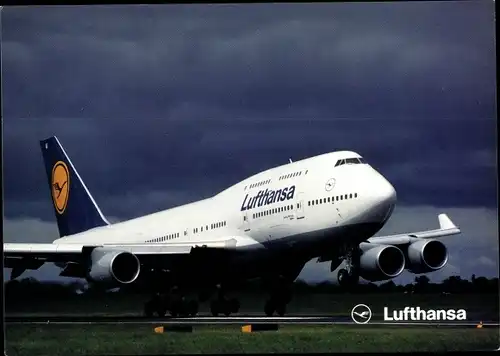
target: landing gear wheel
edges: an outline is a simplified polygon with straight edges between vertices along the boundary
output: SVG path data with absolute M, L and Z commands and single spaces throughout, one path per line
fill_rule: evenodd
M 235 298 L 234 298 L 229 301 L 229 309 L 231 313 L 238 313 L 239 311 L 240 305 L 239 301 Z
M 164 317 L 166 315 L 166 311 L 167 311 L 165 307 L 163 306 L 157 308 L 156 312 L 159 318 L 160 317 Z
M 275 310 L 275 308 L 274 304 L 272 300 L 268 300 L 265 305 L 264 310 L 266 316 L 271 317 L 273 314 Z
M 152 317 L 154 312 L 154 308 L 151 301 L 149 301 L 145 303 L 144 308 L 144 313 L 146 317 Z
M 198 312 L 198 304 L 195 300 L 191 300 L 190 302 L 189 300 L 187 307 L 189 317 L 190 316 L 195 317 Z
M 214 317 L 217 317 L 219 314 L 219 304 L 217 300 L 215 300 L 211 302 L 211 312 Z
M 172 302 L 170 308 L 170 313 L 172 317 L 182 317 L 183 315 L 182 300 L 176 300 Z
M 285 315 L 286 311 L 286 304 L 283 303 L 281 304 L 276 307 L 276 311 L 279 316 L 282 317 Z
M 358 284 L 358 276 L 350 273 L 345 269 L 340 269 L 337 276 L 339 285 L 341 286 L 348 287 L 352 287 Z
M 339 285 L 345 285 L 349 284 L 349 281 L 350 277 L 348 271 L 345 269 L 340 269 L 337 276 Z

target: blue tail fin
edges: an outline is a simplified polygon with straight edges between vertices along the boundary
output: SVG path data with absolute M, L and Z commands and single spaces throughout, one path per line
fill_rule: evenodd
M 96 227 L 109 225 L 109 223 L 103 215 L 56 136 L 44 140 L 40 141 L 44 162 L 51 192 L 51 196 L 56 215 L 59 232 L 61 237 L 79 233 Z

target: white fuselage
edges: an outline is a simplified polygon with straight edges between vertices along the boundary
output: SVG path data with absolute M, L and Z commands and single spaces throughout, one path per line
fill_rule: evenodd
M 139 244 L 172 244 L 223 240 L 233 236 L 246 236 L 266 247 L 285 246 L 307 250 L 310 258 L 321 255 L 324 249 L 339 243 L 343 239 L 351 239 L 353 244 L 366 240 L 380 229 L 392 213 L 396 199 L 395 190 L 387 180 L 369 165 L 364 163 L 335 165 L 341 159 L 362 157 L 353 152 L 344 151 L 329 153 L 280 166 L 254 175 L 226 189 L 213 197 L 123 222 L 90 230 L 58 239 L 53 243 Z

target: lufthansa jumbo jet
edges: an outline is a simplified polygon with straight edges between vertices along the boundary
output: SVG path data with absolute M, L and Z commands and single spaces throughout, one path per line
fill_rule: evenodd
M 62 269 L 60 275 L 87 279 L 90 283 L 110 289 L 126 285 L 155 287 L 154 297 L 144 305 L 146 314 L 195 315 L 198 310 L 198 301 L 185 299 L 182 292 L 195 287 L 202 300 L 218 289 L 217 297 L 211 303 L 212 315 L 238 313 L 239 303 L 237 299 L 229 299 L 226 292 L 230 287 L 251 279 L 260 279 L 271 295 L 263 308 L 266 315 L 284 315 L 291 296 L 290 287 L 308 261 L 315 258 L 318 262 L 331 261 L 331 271 L 336 270 L 344 260 L 346 267 L 338 271 L 339 284 L 347 286 L 358 283 L 360 277 L 369 281 L 381 281 L 398 277 L 405 269 L 417 274 L 439 270 L 447 263 L 448 254 L 446 246 L 436 238 L 460 233 L 460 229 L 444 214 L 438 215 L 439 229 L 385 236 L 372 237 L 381 229 L 392 214 L 396 201 L 395 188 L 357 153 L 348 151 L 333 152 L 289 163 L 255 174 L 209 198 L 126 221 L 112 224 L 107 221 L 56 136 L 40 141 L 60 236 L 52 243 L 4 243 L 4 267 L 12 268 L 11 279 L 16 278 L 28 269 L 37 269 L 49 261 Z M 174 301 L 170 296 L 175 292 L 182 297 Z

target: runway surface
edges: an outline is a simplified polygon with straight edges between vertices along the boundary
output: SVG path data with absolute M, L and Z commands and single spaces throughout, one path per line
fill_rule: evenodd
M 126 324 L 145 325 L 149 324 L 178 325 L 235 325 L 258 324 L 279 324 L 283 325 L 287 324 L 312 325 L 356 325 L 349 315 L 323 316 L 296 316 L 274 317 L 237 316 L 221 317 L 201 316 L 197 317 L 177 318 L 168 317 L 158 318 L 131 316 L 60 316 L 48 315 L 46 316 L 38 315 L 36 316 L 6 316 L 4 321 L 8 324 L 37 324 L 41 325 L 56 324 L 64 325 L 91 324 Z M 408 322 L 385 322 L 382 320 L 374 318 L 364 326 L 386 325 L 413 326 L 432 326 L 459 327 L 475 327 L 481 322 L 483 327 L 499 327 L 499 323 L 494 321 L 475 320 L 471 320 L 451 322 L 441 322 L 437 321 L 433 322 L 420 321 Z

